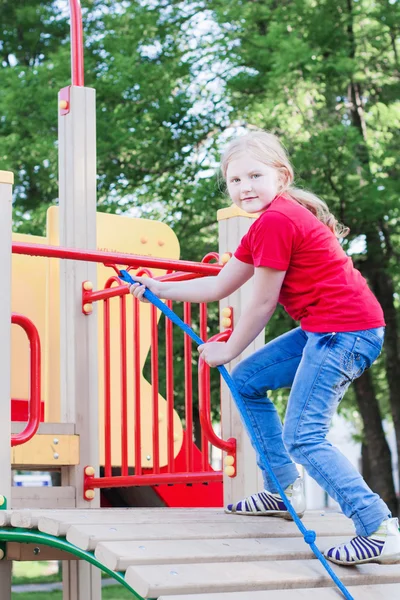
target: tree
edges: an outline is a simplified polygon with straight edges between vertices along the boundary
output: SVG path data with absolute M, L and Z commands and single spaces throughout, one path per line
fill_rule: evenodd
M 377 5 L 369 0 L 329 2 L 257 0 L 230 4 L 218 0 L 209 3 L 221 28 L 220 57 L 229 55 L 229 66 L 221 78 L 234 110 L 229 117 L 243 124 L 272 130 L 282 137 L 292 155 L 296 170 L 301 173 L 303 185 L 313 190 L 327 201 L 332 211 L 352 230 L 342 245 L 351 252 L 353 242 L 365 236 L 366 248 L 353 257 L 383 306 L 388 327 L 385 344 L 386 372 L 393 421 L 400 451 L 400 402 L 395 391 L 398 387 L 399 342 L 397 293 L 398 277 L 394 258 L 398 251 L 398 207 L 399 185 L 396 173 L 395 149 L 398 144 L 395 95 L 399 88 L 396 37 L 398 30 L 398 4 L 388 2 Z M 390 457 L 381 426 L 373 380 L 366 372 L 354 389 L 368 433 L 368 455 L 385 455 L 386 465 L 390 464 Z M 379 469 L 371 462 L 376 489 L 395 507 L 394 490 L 390 470 Z M 365 413 L 366 389 L 369 402 Z M 376 417 L 368 420 L 371 413 Z

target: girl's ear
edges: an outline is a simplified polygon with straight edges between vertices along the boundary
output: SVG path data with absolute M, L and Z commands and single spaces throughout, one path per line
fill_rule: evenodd
M 288 185 L 289 184 L 290 176 L 288 171 L 286 167 L 280 167 L 278 170 L 278 180 L 279 190 L 285 189 Z

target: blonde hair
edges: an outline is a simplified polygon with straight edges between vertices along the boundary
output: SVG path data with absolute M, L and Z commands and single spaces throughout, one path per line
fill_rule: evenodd
M 343 238 L 348 235 L 350 229 L 339 222 L 330 211 L 326 203 L 314 194 L 308 191 L 292 186 L 294 178 L 294 171 L 284 148 L 275 135 L 261 130 L 257 130 L 248 133 L 235 139 L 229 143 L 221 159 L 221 168 L 223 176 L 226 182 L 226 175 L 229 162 L 245 151 L 249 152 L 258 160 L 279 171 L 283 185 L 279 190 L 280 195 L 284 194 L 290 197 L 309 210 L 339 238 Z

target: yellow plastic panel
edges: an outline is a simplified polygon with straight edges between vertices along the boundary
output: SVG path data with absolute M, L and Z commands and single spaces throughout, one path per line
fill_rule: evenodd
M 42 346 L 44 345 L 45 335 L 46 305 L 46 260 L 42 258 L 13 254 L 12 259 L 12 312 L 19 313 L 31 319 L 38 330 Z M 11 358 L 11 398 L 27 400 L 29 396 L 30 376 L 30 362 L 29 343 L 25 331 L 17 325 L 12 325 Z M 12 238 L 13 242 L 21 242 L 39 244 L 47 244 L 47 239 L 43 237 L 13 233 Z M 44 365 L 42 361 L 42 382 L 44 377 Z M 42 401 L 44 396 L 42 392 Z
M 98 250 L 126 253 L 173 259 L 179 259 L 179 242 L 170 227 L 157 221 L 97 213 L 97 228 Z M 53 260 L 49 262 L 49 284 L 48 288 L 49 324 L 46 341 L 46 396 L 49 400 L 46 409 L 46 421 L 58 421 L 60 416 L 59 387 L 59 278 L 58 261 Z M 110 301 L 111 315 L 111 390 L 112 412 L 111 416 L 112 438 L 112 464 L 121 465 L 121 422 L 120 335 L 119 298 L 115 298 Z M 142 467 L 153 467 L 152 432 L 152 385 L 141 376 L 141 403 Z M 132 338 L 133 333 L 132 312 L 132 298 L 129 294 L 126 298 L 127 310 L 127 347 L 128 425 L 129 466 L 134 466 L 133 371 Z M 103 303 L 99 301 L 97 305 L 98 311 L 99 335 L 98 353 L 99 363 L 99 417 L 100 439 L 103 445 L 104 412 L 104 386 Z M 150 305 L 140 304 L 140 358 L 141 372 L 150 350 L 151 339 L 150 326 Z M 167 434 L 166 401 L 159 393 L 158 397 L 160 444 L 160 466 L 167 465 Z M 47 219 L 48 244 L 58 246 L 58 207 L 52 207 L 48 210 Z M 180 419 L 175 411 L 174 416 L 174 454 L 177 455 L 181 447 L 183 434 Z M 111 269 L 99 264 L 97 274 L 97 289 L 103 289 L 107 279 L 116 273 Z M 104 449 L 102 444 L 100 452 L 100 463 L 104 464 Z M 154 270 L 154 275 L 159 275 L 166 271 Z M 161 364 L 160 371 L 165 367 Z

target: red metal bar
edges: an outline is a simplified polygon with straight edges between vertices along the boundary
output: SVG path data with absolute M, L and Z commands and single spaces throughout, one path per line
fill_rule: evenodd
M 202 469 L 205 471 L 210 470 L 209 457 L 209 443 L 205 434 L 201 426 L 201 442 L 202 464 Z M 201 303 L 199 308 L 200 320 L 200 337 L 202 340 L 206 340 L 208 336 L 207 329 L 207 303 Z M 205 387 L 205 393 L 210 393 L 210 388 Z
M 187 470 L 189 472 L 193 471 L 193 395 L 192 372 L 192 340 L 188 335 L 184 335 L 184 361 L 185 383 L 185 404 L 186 438 L 186 448 Z M 185 301 L 184 306 L 184 322 L 190 326 L 191 326 L 191 304 Z
M 110 363 L 111 359 L 110 344 L 110 312 L 109 301 L 108 299 L 104 301 L 103 309 L 104 345 L 104 437 L 105 459 L 104 470 L 105 468 L 105 476 L 111 476 L 111 392 L 111 367 Z
M 153 304 L 151 307 L 151 336 L 152 340 L 151 349 L 151 373 L 152 395 L 152 416 L 153 456 L 153 470 L 154 474 L 158 474 L 160 469 L 159 462 L 159 421 L 158 398 L 159 383 L 158 378 L 158 338 L 157 315 L 157 309 Z
M 84 86 L 84 63 L 83 40 L 83 35 L 82 18 L 80 0 L 69 0 L 71 20 L 70 28 L 71 30 L 71 73 L 72 85 L 77 86 Z
M 209 366 L 199 357 L 199 403 L 200 421 L 203 432 L 210 443 L 224 451 L 234 454 L 236 450 L 236 440 L 232 438 L 226 441 L 219 438 L 215 433 L 212 427 L 211 418 L 210 395 L 205 392 L 209 387 Z M 231 334 L 232 330 L 227 330 L 217 334 L 209 339 L 208 342 L 217 341 L 226 341 Z
M 215 252 L 211 252 L 206 255 L 203 258 L 201 262 L 204 263 L 208 264 L 209 263 L 213 260 L 215 260 L 218 264 L 219 260 L 219 254 Z
M 173 329 L 171 320 L 167 318 L 165 321 L 166 341 L 166 385 L 167 407 L 167 448 L 168 472 L 173 473 L 175 469 L 174 458 L 174 424 L 173 420 L 174 416 L 174 386 L 173 363 Z M 173 303 L 169 299 L 166 303 L 168 307 L 172 310 Z
M 223 267 L 222 265 L 209 264 L 205 264 L 189 261 L 159 259 L 151 257 L 130 254 L 114 253 L 102 251 L 86 250 L 80 250 L 55 246 L 49 246 L 38 244 L 34 244 L 19 242 L 12 243 L 12 253 L 17 254 L 57 258 L 63 259 L 80 260 L 90 262 L 97 262 L 102 263 L 106 266 L 125 265 L 125 266 L 154 268 L 164 270 L 174 270 L 184 272 L 196 273 L 203 275 L 217 275 Z
M 11 445 L 12 447 L 26 443 L 34 436 L 38 429 L 40 424 L 41 380 L 41 349 L 38 331 L 32 321 L 26 317 L 15 312 L 12 316 L 12 323 L 21 327 L 27 335 L 30 346 L 30 389 L 29 412 L 28 423 L 22 432 L 11 436 Z
M 127 395 L 127 354 L 126 331 L 126 300 L 125 296 L 121 296 L 120 301 L 120 327 L 121 353 L 120 357 L 121 361 L 121 462 L 121 473 L 123 476 L 128 475 L 128 418 Z
M 140 317 L 139 310 L 140 302 L 134 297 L 133 306 L 133 341 L 134 339 L 133 354 L 134 382 L 134 418 L 135 438 L 134 442 L 135 456 L 135 476 L 139 476 L 142 474 L 141 441 L 141 393 L 140 380 L 141 376 L 140 359 Z
M 172 474 L 166 473 L 153 474 L 138 476 L 129 476 L 125 477 L 119 476 L 113 477 L 91 478 L 85 478 L 85 489 L 123 487 L 128 487 L 133 485 L 138 486 L 151 486 L 165 484 L 179 484 L 220 482 L 223 480 L 222 471 L 210 471 L 205 473 L 201 472 L 189 473 L 176 473 Z

